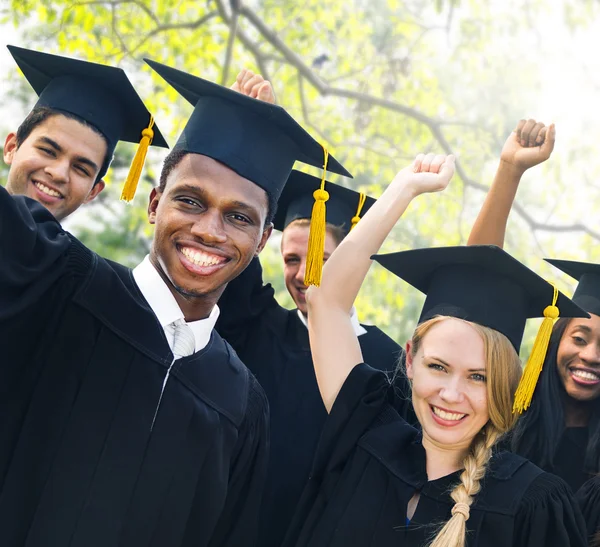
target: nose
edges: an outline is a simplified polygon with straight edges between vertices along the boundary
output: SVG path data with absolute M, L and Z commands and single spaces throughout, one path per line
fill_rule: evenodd
M 44 168 L 45 173 L 49 175 L 53 182 L 68 182 L 69 178 L 70 166 L 70 161 L 66 158 L 57 158 Z
M 458 404 L 464 402 L 464 392 L 462 388 L 462 383 L 460 378 L 455 377 L 449 379 L 447 383 L 440 389 L 440 395 L 441 399 L 448 403 L 454 404 Z
M 225 231 L 224 224 L 221 214 L 217 211 L 208 209 L 210 210 L 203 212 L 192 226 L 191 234 L 200 239 L 205 243 L 214 245 L 227 242 L 227 235 Z
M 298 269 L 296 273 L 295 278 L 298 282 L 304 283 L 305 272 L 306 268 L 306 260 L 303 258 L 300 262 Z
M 589 343 L 581 350 L 579 355 L 581 359 L 591 364 L 600 364 L 600 345 L 593 343 Z

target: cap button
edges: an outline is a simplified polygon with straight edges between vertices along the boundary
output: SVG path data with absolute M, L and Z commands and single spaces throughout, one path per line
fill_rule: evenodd
M 559 311 L 558 307 L 552 305 L 546 307 L 543 312 L 544 316 L 545 317 L 553 319 L 557 319 L 559 316 Z
M 329 198 L 329 194 L 326 190 L 318 189 L 312 194 L 316 202 L 317 201 L 321 201 L 326 202 Z

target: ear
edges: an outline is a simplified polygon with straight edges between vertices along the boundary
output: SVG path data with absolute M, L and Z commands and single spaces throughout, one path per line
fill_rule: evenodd
M 162 193 L 158 188 L 153 188 L 151 192 L 149 197 L 148 214 L 149 224 L 156 224 L 156 213 L 157 209 Z
M 96 182 L 85 200 L 84 203 L 88 203 L 90 202 L 97 197 L 100 192 L 105 188 L 105 183 L 103 180 L 99 180 L 101 181 Z
M 16 133 L 12 132 L 6 136 L 3 152 L 4 160 L 7 165 L 11 165 L 14 157 L 14 155 L 17 149 L 17 144 Z
M 412 344 L 412 340 L 408 340 L 406 344 L 406 355 L 405 360 L 406 374 L 409 379 L 412 380 L 414 374 L 413 365 Z
M 262 251 L 266 245 L 267 242 L 272 233 L 274 227 L 272 223 L 268 224 L 263 231 L 260 242 L 255 253 L 255 256 L 258 256 Z

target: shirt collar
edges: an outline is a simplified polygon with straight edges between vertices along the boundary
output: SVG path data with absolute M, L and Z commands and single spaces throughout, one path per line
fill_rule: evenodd
M 356 336 L 361 336 L 367 332 L 365 328 L 360 324 L 357 316 L 356 309 L 352 307 L 350 316 L 353 329 Z M 305 327 L 308 328 L 308 324 L 306 318 L 298 308 L 297 311 L 298 316 Z
M 177 302 L 167 285 L 149 259 L 148 254 L 144 259 L 133 271 L 134 279 L 143 295 L 155 314 L 163 329 L 178 319 L 185 319 L 184 315 Z M 195 352 L 203 349 L 208 344 L 213 329 L 219 316 L 220 310 L 216 304 L 207 318 L 186 323 L 192 329 L 195 339 Z

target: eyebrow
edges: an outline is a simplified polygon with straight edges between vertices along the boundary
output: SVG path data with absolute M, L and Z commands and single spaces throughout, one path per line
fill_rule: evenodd
M 452 365 L 451 365 L 442 359 L 433 355 L 426 358 L 431 359 L 438 361 L 442 364 L 451 368 L 452 368 Z M 486 368 L 477 368 L 475 369 L 468 369 L 468 372 L 486 372 Z
M 39 140 L 50 146 L 60 153 L 64 151 L 62 147 L 58 143 L 52 139 L 46 136 L 40 136 Z M 94 171 L 98 171 L 99 168 L 97 164 L 88 158 L 81 156 L 76 156 L 75 160 L 80 163 L 85 164 L 92 168 Z
M 577 331 L 582 331 L 587 333 L 591 333 L 592 331 L 593 330 L 589 327 L 585 325 L 577 325 L 573 327 L 572 332 Z

